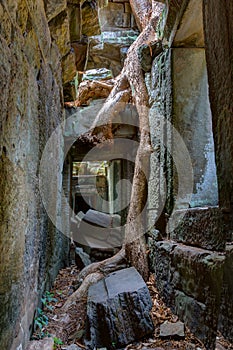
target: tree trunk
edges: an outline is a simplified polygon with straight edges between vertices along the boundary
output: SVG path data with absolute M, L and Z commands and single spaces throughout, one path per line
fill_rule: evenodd
M 130 0 L 131 7 L 136 19 L 138 26 L 142 31 L 139 36 L 129 49 L 122 72 L 117 79 L 117 81 L 105 104 L 98 114 L 93 126 L 93 134 L 98 135 L 101 140 L 112 138 L 111 129 L 112 121 L 124 104 L 118 102 L 128 102 L 129 98 L 129 86 L 131 91 L 133 103 L 135 104 L 139 116 L 140 138 L 140 143 L 135 161 L 135 167 L 129 211 L 127 219 L 125 241 L 126 255 L 131 265 L 135 267 L 141 274 L 146 281 L 150 273 L 149 272 L 146 250 L 145 231 L 143 216 L 141 213 L 145 204 L 145 198 L 147 194 L 147 177 L 149 170 L 149 157 L 152 150 L 150 140 L 148 110 L 148 94 L 144 79 L 144 75 L 139 61 L 137 52 L 139 47 L 145 43 L 149 45 L 151 41 L 156 41 L 157 37 L 154 29 L 163 8 L 163 4 L 157 2 L 152 11 L 152 5 L 150 1 L 138 0 Z M 102 127 L 98 128 L 98 125 L 106 124 L 106 127 Z
M 141 45 L 157 41 L 156 33 L 154 29 L 164 6 L 163 4 L 156 2 L 152 0 L 152 5 L 149 0 L 130 0 L 132 9 L 139 27 L 142 31 L 136 40 L 131 46 L 128 52 L 121 74 L 117 77 L 113 88 L 103 107 L 98 114 L 92 126 L 92 130 L 88 137 L 91 139 L 96 139 L 96 135 L 99 142 L 112 139 L 112 121 L 131 99 L 136 106 L 139 117 L 140 137 L 140 142 L 135 161 L 135 166 L 130 205 L 127 219 L 125 241 L 121 250 L 118 254 L 107 260 L 90 265 L 81 272 L 79 278 L 79 282 L 84 282 L 75 293 L 65 304 L 65 309 L 69 308 L 75 298 L 86 293 L 89 285 L 105 274 L 125 265 L 125 258 L 136 268 L 146 281 L 149 275 L 148 261 L 146 252 L 147 248 L 144 234 L 145 230 L 143 211 L 146 202 L 147 190 L 147 176 L 149 172 L 149 156 L 152 151 L 150 140 L 148 111 L 148 94 L 144 79 L 144 74 L 141 68 L 137 53 L 138 49 Z

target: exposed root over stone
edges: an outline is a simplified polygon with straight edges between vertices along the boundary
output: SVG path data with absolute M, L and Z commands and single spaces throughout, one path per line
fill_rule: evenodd
M 135 167 L 129 211 L 127 219 L 125 239 L 126 248 L 125 252 L 130 264 L 136 268 L 147 281 L 149 274 L 148 262 L 146 252 L 146 244 L 144 236 L 144 216 L 142 213 L 145 203 L 145 199 L 147 192 L 147 175 L 149 171 L 149 157 L 152 151 L 149 129 L 148 106 L 148 94 L 144 79 L 144 74 L 141 67 L 138 56 L 138 49 L 142 44 L 153 42 L 157 40 L 155 29 L 164 5 L 160 3 L 156 3 L 152 9 L 152 3 L 149 1 L 131 0 L 131 6 L 134 12 L 138 25 L 142 32 L 129 49 L 121 74 L 116 79 L 115 84 L 104 105 L 98 114 L 92 126 L 92 132 L 90 137 L 97 136 L 100 142 L 113 139 L 112 130 L 112 123 L 114 119 L 119 113 L 122 107 L 131 100 L 135 105 L 139 116 L 140 142 L 135 161 Z
M 55 282 L 54 288 L 51 291 L 57 300 L 58 301 L 49 303 L 48 307 L 52 306 L 53 309 L 49 308 L 44 310 L 49 319 L 48 326 L 43 331 L 55 336 L 63 341 L 63 345 L 57 345 L 57 349 L 60 350 L 64 349 L 71 344 L 76 344 L 83 349 L 87 348 L 83 344 L 83 339 L 85 332 L 86 302 L 86 297 L 81 298 L 73 303 L 71 307 L 64 311 L 64 304 L 70 297 L 68 296 L 74 283 L 76 283 L 78 272 L 76 267 L 73 266 L 68 268 L 61 270 Z M 160 297 L 156 287 L 155 277 L 151 274 L 147 285 L 149 289 L 153 304 L 151 315 L 152 317 L 155 329 L 154 334 L 134 343 L 128 345 L 125 349 L 132 350 L 136 350 L 160 348 L 162 350 L 168 350 L 175 349 L 179 350 L 196 349 L 205 350 L 203 343 L 199 340 L 186 328 L 185 333 L 185 338 L 180 340 L 170 339 L 163 339 L 159 336 L 161 324 L 167 321 L 174 323 L 178 322 L 178 317 L 171 312 L 166 306 Z M 233 349 L 233 345 L 227 341 L 218 333 L 216 348 L 227 350 Z M 34 338 L 38 339 L 36 332 Z
M 62 309 L 65 312 L 79 299 L 87 296 L 88 288 L 93 284 L 97 282 L 102 278 L 108 274 L 112 272 L 126 267 L 125 249 L 123 247 L 117 254 L 112 257 L 100 262 L 93 263 L 89 265 L 82 270 L 78 276 L 77 282 L 79 286 L 77 290 L 68 298 Z
M 91 285 L 96 283 L 101 279 L 103 278 L 104 274 L 100 272 L 94 272 L 89 274 L 88 274 L 83 281 L 80 286 L 67 300 L 64 305 L 62 309 L 62 311 L 66 312 L 69 308 L 73 307 L 76 303 L 76 302 L 82 298 L 86 298 L 88 290 L 88 289 Z
M 112 123 L 114 119 L 125 105 L 132 100 L 136 107 L 139 116 L 140 142 L 136 156 L 131 198 L 126 227 L 125 243 L 122 249 L 114 256 L 104 261 L 92 264 L 84 269 L 80 274 L 78 278 L 78 288 L 72 296 L 70 296 L 63 307 L 63 311 L 68 310 L 78 299 L 86 296 L 88 288 L 91 284 L 95 283 L 105 275 L 118 269 L 126 266 L 126 260 L 139 271 L 145 280 L 149 278 L 149 273 L 146 243 L 144 235 L 144 217 L 143 210 L 147 193 L 147 177 L 149 170 L 149 157 L 152 150 L 150 140 L 148 110 L 148 94 L 144 79 L 144 75 L 138 57 L 138 48 L 142 45 L 156 40 L 156 35 L 155 28 L 161 13 L 164 5 L 157 3 L 152 12 L 152 5 L 150 1 L 131 0 L 131 5 L 135 13 L 136 19 L 142 32 L 129 49 L 121 74 L 115 79 L 115 83 L 104 105 L 98 114 L 92 126 L 91 138 L 97 137 L 100 142 L 113 139 L 112 130 Z

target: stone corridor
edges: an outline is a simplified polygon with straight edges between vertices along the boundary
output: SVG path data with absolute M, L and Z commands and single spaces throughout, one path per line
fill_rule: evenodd
M 99 150 L 94 154 L 85 137 L 116 81 L 116 77 L 122 70 L 128 52 L 142 30 L 136 21 L 134 0 L 36 0 L 12 0 L 0 2 L 0 104 L 1 108 L 0 127 L 0 348 L 4 350 L 26 350 L 35 328 L 35 322 L 44 292 L 52 288 L 59 271 L 64 268 L 70 269 L 72 241 L 74 232 L 74 214 L 92 209 L 109 213 L 123 228 L 126 223 L 134 169 L 134 163 L 140 136 L 137 111 L 131 102 L 117 114 L 112 148 Z M 155 28 L 160 43 L 145 42 L 137 52 L 149 98 L 148 110 L 152 151 L 150 158 L 150 169 L 145 210 L 145 230 L 150 268 L 158 292 L 163 301 L 204 345 L 207 350 L 223 350 L 216 346 L 216 335 L 221 334 L 231 346 L 233 339 L 233 128 L 232 120 L 233 112 L 233 3 L 229 0 L 151 0 L 152 7 L 163 6 L 162 14 Z M 116 244 L 110 255 L 118 251 L 120 244 Z M 46 167 L 41 163 L 47 151 Z M 47 180 L 42 196 L 43 179 Z M 82 176 L 76 176 L 76 170 L 82 172 Z M 82 194 L 87 200 L 82 202 Z M 192 349 L 198 349 L 197 343 Z

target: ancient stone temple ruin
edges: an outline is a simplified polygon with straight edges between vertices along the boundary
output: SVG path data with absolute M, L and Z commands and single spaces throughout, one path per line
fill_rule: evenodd
M 43 293 L 51 287 L 60 269 L 70 264 L 70 247 L 72 239 L 85 250 L 85 243 L 81 242 L 77 226 L 89 221 L 94 226 L 102 226 L 113 234 L 106 245 L 107 236 L 93 247 L 85 252 L 97 259 L 113 256 L 122 245 L 129 206 L 137 151 L 139 143 L 141 126 L 133 99 L 137 99 L 132 88 L 131 100 L 115 113 L 112 143 L 104 148 L 93 147 L 86 136 L 90 131 L 96 117 L 106 101 L 123 68 L 127 55 L 142 30 L 137 20 L 137 8 L 131 0 L 13 0 L 0 2 L 0 84 L 1 88 L 0 147 L 0 348 L 6 350 L 26 350 L 34 328 L 34 321 Z M 144 40 L 137 53 L 149 99 L 146 107 L 149 118 L 149 133 L 153 151 L 150 156 L 150 168 L 147 178 L 147 191 L 143 214 L 150 271 L 154 274 L 156 286 L 165 303 L 204 345 L 208 349 L 215 349 L 216 336 L 218 331 L 233 344 L 233 146 L 233 3 L 229 0 L 152 0 L 152 13 L 158 5 L 162 12 L 154 27 L 155 37 Z M 100 216 L 97 212 L 104 212 L 106 216 Z

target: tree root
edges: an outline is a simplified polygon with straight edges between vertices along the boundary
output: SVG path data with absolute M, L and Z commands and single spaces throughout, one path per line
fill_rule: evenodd
M 72 307 L 76 304 L 76 301 L 87 297 L 87 293 L 89 288 L 91 285 L 96 283 L 101 279 L 103 278 L 104 274 L 99 272 L 94 272 L 96 273 L 90 273 L 83 281 L 81 285 L 67 300 L 63 306 L 61 310 L 62 312 L 66 312 Z
M 91 264 L 84 268 L 80 273 L 78 277 L 78 281 L 77 282 L 79 286 L 77 290 L 68 298 L 66 302 L 62 308 L 62 311 L 67 311 L 71 306 L 75 304 L 76 300 L 78 300 L 87 296 L 88 288 L 93 284 L 97 282 L 105 276 L 112 272 L 127 267 L 125 253 L 125 248 L 123 247 L 119 252 L 112 257 L 102 261 Z
M 137 53 L 139 47 L 146 43 L 148 44 L 157 40 L 154 28 L 164 5 L 156 2 L 155 11 L 152 11 L 152 4 L 150 0 L 129 0 L 138 25 L 142 32 L 131 46 L 129 50 L 121 73 L 116 79 L 114 86 L 101 110 L 99 112 L 92 126 L 92 131 L 89 136 L 94 138 L 96 136 L 100 141 L 113 139 L 112 130 L 112 121 L 119 113 L 122 107 L 132 99 L 136 106 L 139 117 L 140 135 L 140 143 L 135 162 L 135 167 L 132 190 L 130 205 L 126 227 L 125 243 L 122 249 L 114 256 L 101 262 L 92 264 L 82 270 L 77 281 L 82 284 L 73 295 L 68 299 L 63 308 L 67 310 L 76 299 L 87 295 L 87 291 L 90 285 L 102 278 L 109 273 L 126 266 L 126 260 L 139 271 L 145 280 L 147 280 L 149 273 L 146 244 L 143 227 L 143 217 L 142 213 L 145 203 L 145 199 L 147 192 L 147 173 L 149 170 L 149 156 L 152 150 L 150 139 L 148 111 L 149 103 L 148 94 L 144 79 L 144 74 L 141 68 Z

